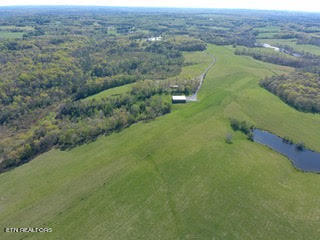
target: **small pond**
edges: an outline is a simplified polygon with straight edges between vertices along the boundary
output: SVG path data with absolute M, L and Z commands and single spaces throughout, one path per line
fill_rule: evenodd
M 295 167 L 303 171 L 320 173 L 320 153 L 316 152 L 306 149 L 299 149 L 298 145 L 289 143 L 280 137 L 266 131 L 258 129 L 253 129 L 253 140 L 258 143 L 265 145 L 278 152 L 282 154 L 291 160 Z

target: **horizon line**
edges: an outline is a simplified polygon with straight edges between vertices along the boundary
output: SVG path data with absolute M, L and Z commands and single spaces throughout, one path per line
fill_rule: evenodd
M 107 5 L 88 5 L 82 4 L 84 5 L 68 4 L 30 4 L 22 5 L 18 4 L 20 5 L 0 5 L 0 8 L 24 7 L 95 7 L 100 8 L 98 7 L 111 8 L 142 8 L 163 9 L 176 9 L 205 10 L 232 10 L 253 11 L 270 11 L 281 12 L 302 13 L 313 13 L 320 14 L 320 11 L 295 10 L 281 9 L 262 9 L 256 8 L 230 8 L 226 7 L 224 8 L 202 7 L 194 7 L 172 6 L 135 6 Z

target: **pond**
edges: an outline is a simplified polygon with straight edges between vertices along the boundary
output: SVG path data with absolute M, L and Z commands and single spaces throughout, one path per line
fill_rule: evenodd
M 290 143 L 286 141 L 280 137 L 266 131 L 258 129 L 253 129 L 253 140 L 258 143 L 265 145 L 278 152 L 282 154 L 291 160 L 295 167 L 303 171 L 320 173 L 320 153 L 316 152 L 306 149 L 301 149 L 298 145 Z

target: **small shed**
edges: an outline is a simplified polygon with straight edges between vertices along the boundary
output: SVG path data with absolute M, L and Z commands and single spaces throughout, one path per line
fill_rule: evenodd
M 184 95 L 180 96 L 172 96 L 172 102 L 173 104 L 178 103 L 186 103 L 186 96 Z
M 174 89 L 178 89 L 179 87 L 179 85 L 170 85 L 170 88 Z

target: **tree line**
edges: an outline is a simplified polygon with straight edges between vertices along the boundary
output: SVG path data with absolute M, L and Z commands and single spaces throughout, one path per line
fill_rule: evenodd
M 30 134 L 32 135 L 24 139 L 20 144 L 10 147 L 2 147 L 0 171 L 25 163 L 37 155 L 46 151 L 55 146 L 63 150 L 71 148 L 81 144 L 95 140 L 98 136 L 109 134 L 127 127 L 134 123 L 144 120 L 150 120 L 162 115 L 169 113 L 171 110 L 171 103 L 168 95 L 166 89 L 160 87 L 153 81 L 145 81 L 139 83 L 133 88 L 131 92 L 97 100 L 95 99 L 83 101 L 70 101 L 63 104 L 53 116 L 45 121 Z
M 290 105 L 301 111 L 309 112 L 318 113 L 320 112 L 320 78 L 318 74 L 307 73 L 296 71 L 290 74 L 268 77 L 260 81 L 260 85 L 271 92 L 278 96 L 284 101 Z

